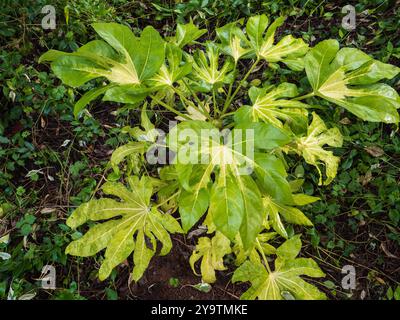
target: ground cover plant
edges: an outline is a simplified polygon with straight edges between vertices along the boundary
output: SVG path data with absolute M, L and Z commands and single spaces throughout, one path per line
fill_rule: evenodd
M 56 237 L 33 238 L 41 251 L 48 250 L 42 261 L 31 258 L 36 248 L 25 243 L 38 232 L 37 213 L 31 212 L 21 216 L 15 225 L 24 239 L 10 256 L 9 233 L 5 227 L 3 270 L 18 276 L 32 269 L 31 260 L 39 271 L 47 259 L 66 265 L 72 258 L 84 265 L 88 259 L 75 257 L 95 257 L 85 268 L 87 275 L 85 287 L 112 285 L 103 289 L 106 297 L 117 298 L 120 287 L 114 283 L 127 274 L 128 288 L 145 285 L 151 270 L 163 272 L 157 256 L 179 255 L 180 245 L 184 246 L 181 268 L 192 269 L 193 274 L 184 276 L 201 281 L 198 285 L 185 279 L 184 285 L 201 294 L 217 288 L 221 280 L 239 284 L 230 297 L 249 299 L 321 299 L 343 295 L 336 280 L 326 280 L 332 270 L 341 266 L 336 259 L 329 263 L 324 258 L 339 249 L 343 258 L 351 260 L 357 240 L 348 242 L 336 234 L 337 218 L 354 233 L 375 215 L 385 214 L 380 223 L 388 240 L 377 242 L 388 259 L 396 259 L 393 249 L 398 243 L 398 169 L 395 156 L 399 149 L 397 133 L 399 99 L 395 81 L 400 69 L 389 63 L 390 57 L 344 45 L 333 39 L 310 41 L 306 34 L 293 36 L 289 27 L 283 35 L 279 30 L 286 26 L 284 6 L 280 15 L 250 14 L 248 18 L 229 17 L 227 22 L 200 27 L 195 23 L 203 15 L 214 15 L 209 10 L 189 21 L 169 24 L 167 35 L 151 26 L 131 29 L 120 16 L 117 23 L 97 22 L 92 24 L 96 39 L 69 46 L 60 46 L 43 53 L 39 60 L 41 70 L 51 67 L 50 74 L 40 71 L 39 80 L 47 81 L 59 109 L 45 112 L 59 112 L 68 126 L 72 124 L 75 135 L 71 140 L 67 135 L 60 145 L 63 151 L 43 150 L 36 164 L 43 167 L 55 163 L 61 167 L 60 194 L 67 194 L 66 223 L 57 224 Z M 385 280 L 371 267 L 367 281 L 386 290 L 378 294 L 388 299 L 398 298 L 396 271 Z M 16 208 L 23 209 L 34 198 L 20 185 L 15 191 L 16 201 L 5 201 L 2 206 L 6 218 L 13 216 Z M 77 281 L 66 285 L 54 298 L 82 298 Z M 33 168 L 25 175 L 34 183 L 43 179 L 54 182 L 54 172 Z M 22 166 L 30 146 L 22 140 L 29 134 L 17 131 L 15 138 L 25 145 L 16 151 L 23 156 L 12 156 L 17 165 Z M 350 212 L 342 216 L 337 198 L 349 193 L 353 194 Z M 22 281 L 17 285 L 5 277 L 2 285 L 10 298 L 10 288 L 21 296 L 26 284 Z M 40 206 L 41 215 L 52 214 L 49 222 L 58 220 L 56 209 Z M 165 280 L 170 288 L 181 287 L 179 273 Z M 14 193 L 9 174 L 1 177 L 10 194 Z M 20 271 L 16 274 L 18 257 L 25 250 L 26 265 L 19 265 Z M 105 138 L 107 149 L 102 151 L 101 143 L 89 148 L 93 141 Z M 7 95 L 12 101 L 16 83 L 9 82 Z M 375 146 L 381 137 L 394 139 L 382 147 Z M 364 195 L 359 188 L 374 184 L 370 194 Z M 162 14 L 160 26 L 166 13 L 161 4 L 153 7 Z M 44 129 L 49 119 L 39 115 L 39 124 Z M 370 210 L 354 204 L 365 198 Z M 116 119 L 104 121 L 101 117 L 111 112 Z M 8 171 L 12 171 L 13 162 L 7 161 Z M 374 178 L 373 171 L 378 168 L 381 172 Z M 382 200 L 373 199 L 376 191 Z M 75 160 L 68 164 L 71 152 Z M 317 250 L 310 254 L 310 245 Z M 104 10 L 105 17 L 113 11 Z M 99 154 L 92 159 L 95 148 Z M 390 167 L 381 166 L 380 159 Z M 169 128 L 171 120 L 177 125 Z M 77 90 L 83 94 L 75 98 Z M 390 54 L 397 55 L 393 47 Z

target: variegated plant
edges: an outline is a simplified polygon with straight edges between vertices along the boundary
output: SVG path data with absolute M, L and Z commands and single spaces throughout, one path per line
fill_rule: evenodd
M 342 108 L 365 121 L 373 121 L 398 125 L 400 101 L 398 93 L 382 81 L 394 78 L 400 69 L 376 60 L 355 48 L 340 48 L 337 40 L 325 40 L 310 48 L 302 39 L 287 35 L 276 41 L 275 32 L 284 22 L 284 17 L 271 23 L 265 14 L 249 18 L 244 27 L 243 20 L 228 24 L 216 30 L 216 38 L 201 43 L 197 40 L 207 33 L 191 23 L 184 25 L 178 24 L 175 36 L 163 39 L 153 27 L 146 27 L 138 38 L 127 26 L 111 23 L 93 24 L 94 29 L 101 39 L 91 41 L 72 54 L 51 50 L 41 57 L 40 61 L 50 61 L 52 70 L 67 85 L 78 87 L 96 78 L 103 80 L 102 84 L 84 94 L 76 103 L 74 113 L 78 117 L 91 101 L 103 95 L 103 100 L 142 106 L 141 126 L 123 128 L 133 140 L 113 152 L 110 167 L 121 182 L 106 182 L 102 192 L 115 198 L 105 197 L 82 204 L 69 218 L 67 223 L 72 229 L 90 221 L 91 228 L 83 237 L 70 243 L 66 252 L 78 256 L 90 256 L 106 249 L 99 272 L 100 279 L 106 279 L 112 270 L 133 254 L 132 280 L 140 279 L 157 250 L 157 241 L 161 242 L 160 255 L 167 254 L 173 245 L 169 233 L 187 233 L 194 228 L 206 227 L 207 233 L 199 238 L 189 262 L 195 273 L 200 270 L 204 282 L 213 283 L 219 270 L 227 269 L 223 257 L 230 255 L 235 258 L 237 268 L 233 275 L 233 281 L 249 281 L 252 287 L 242 295 L 243 299 L 325 299 L 325 295 L 300 276 L 323 277 L 323 273 L 312 259 L 297 257 L 301 248 L 300 236 L 289 233 L 288 224 L 311 226 L 313 222 L 299 208 L 319 199 L 301 192 L 302 180 L 293 178 L 286 160 L 291 157 L 300 158 L 317 169 L 320 185 L 330 183 L 337 174 L 339 159 L 331 148 L 341 147 L 344 138 L 336 127 L 326 125 L 316 111 L 325 108 Z M 144 155 L 149 148 L 166 148 L 178 155 L 191 150 L 195 160 L 208 156 L 209 162 L 184 162 L 178 160 L 158 167 L 146 163 Z M 274 78 L 268 79 L 261 85 L 248 87 L 247 79 L 258 70 L 289 68 L 294 78 L 307 77 L 309 85 L 291 82 L 273 83 Z M 147 110 L 156 111 L 162 107 L 174 115 L 178 123 L 161 144 L 158 140 L 159 134 L 147 115 Z M 221 142 L 219 135 L 203 138 L 202 130 L 219 131 L 228 128 L 233 132 L 252 132 L 233 143 L 245 147 L 251 142 L 254 148 L 254 156 L 250 158 L 243 152 Z M 178 132 L 191 129 L 192 136 L 179 141 Z M 275 256 L 274 267 L 268 262 Z M 286 240 L 279 247 L 279 239 Z M 155 177 L 147 172 L 158 172 Z M 206 140 L 204 145 L 194 143 Z

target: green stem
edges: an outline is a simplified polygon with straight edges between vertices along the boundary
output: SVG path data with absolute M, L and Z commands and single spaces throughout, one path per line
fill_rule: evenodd
M 294 98 L 292 100 L 296 101 L 305 99 L 311 97 L 312 97 L 316 94 L 313 92 L 306 94 L 305 95 Z
M 207 117 L 210 121 L 212 120 L 205 106 L 206 104 L 206 100 L 202 103 L 197 95 L 193 90 L 187 83 L 183 78 L 182 80 L 185 85 L 187 89 L 188 88 L 191 94 L 197 102 L 203 111 L 203 114 L 207 116 Z
M 227 98 L 225 103 L 224 106 L 222 113 L 223 114 L 226 112 L 229 106 L 232 102 L 235 97 L 236 96 L 243 85 L 244 83 L 260 61 L 260 58 L 257 58 L 253 65 L 251 67 L 243 78 L 240 82 L 238 86 L 234 92 L 231 97 Z
M 180 191 L 178 191 L 168 198 L 161 203 L 156 205 L 155 207 L 158 208 L 165 204 L 172 199 L 180 194 Z
M 226 101 L 230 99 L 232 92 L 234 81 L 232 81 L 229 87 L 228 92 L 226 96 Z M 237 61 L 235 60 L 233 72 L 236 72 L 237 66 Z M 224 103 L 224 107 L 225 109 L 225 105 Z
M 226 113 L 225 113 L 220 117 L 221 119 L 229 116 L 235 114 L 235 111 L 232 112 Z
M 269 265 L 268 260 L 267 260 L 260 243 L 258 239 L 256 239 L 256 242 L 259 249 L 260 254 L 261 253 L 263 260 L 268 272 L 269 273 L 271 274 L 272 272 Z
M 191 94 L 199 105 L 200 106 L 201 106 L 204 111 L 203 107 L 204 108 L 203 104 L 200 100 L 197 95 L 187 83 L 183 78 L 182 81 L 186 87 L 190 92 Z
M 150 97 L 159 104 L 168 110 L 174 113 L 179 116 L 184 118 L 188 120 L 190 120 L 190 117 L 182 113 L 165 103 L 161 101 L 154 96 L 151 95 Z
M 188 106 L 186 105 L 185 101 L 187 101 L 186 97 L 184 97 L 184 96 L 177 88 L 173 87 L 172 87 L 175 93 L 178 94 L 179 97 L 182 102 L 183 105 L 186 110 L 188 110 Z

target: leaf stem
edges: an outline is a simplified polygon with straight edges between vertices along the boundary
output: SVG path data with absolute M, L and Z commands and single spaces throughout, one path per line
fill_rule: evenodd
M 228 91 L 228 92 L 226 96 L 226 100 L 230 99 L 232 93 L 233 85 L 235 81 L 233 80 L 230 85 Z M 233 72 L 235 73 L 237 68 L 237 61 L 235 60 Z M 224 107 L 225 109 L 225 105 L 224 103 Z
M 214 87 L 212 90 L 213 101 L 214 111 L 215 115 L 220 113 L 220 111 L 217 105 L 216 98 L 216 91 Z
M 199 99 L 197 95 L 187 83 L 183 78 L 182 81 L 186 87 L 190 92 L 191 94 L 199 105 L 201 106 L 204 111 L 207 111 L 203 109 L 205 108 L 204 107 L 203 104 L 200 99 Z
M 221 119 L 232 115 L 236 113 L 233 111 L 234 112 L 225 113 L 220 117 Z
M 172 199 L 180 194 L 180 191 L 178 191 L 172 195 L 165 200 L 159 204 L 156 205 L 155 208 L 159 208 L 160 207 Z
M 305 95 L 293 98 L 292 100 L 296 101 L 305 99 L 311 97 L 312 97 L 316 94 L 313 92 L 306 94 Z
M 272 272 L 269 265 L 268 260 L 267 260 L 260 243 L 258 239 L 256 239 L 256 242 L 259 249 L 259 251 L 261 254 L 265 265 L 267 269 L 268 273 L 272 273 Z

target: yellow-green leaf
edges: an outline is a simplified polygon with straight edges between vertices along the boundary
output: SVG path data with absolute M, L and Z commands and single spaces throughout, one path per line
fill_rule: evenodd
M 234 282 L 250 282 L 251 286 L 241 297 L 241 299 L 250 300 L 258 299 L 263 300 L 284 300 L 288 291 L 296 300 L 315 300 L 326 299 L 325 294 L 320 291 L 314 286 L 303 280 L 300 276 L 305 275 L 309 277 L 324 277 L 325 275 L 314 260 L 305 258 L 296 258 L 297 254 L 301 247 L 301 243 L 298 236 L 287 241 L 277 249 L 276 253 L 278 257 L 275 261 L 275 267 L 273 271 L 269 272 L 261 262 L 248 260 L 241 265 L 234 273 L 232 280 Z
M 328 129 L 322 119 L 313 111 L 313 119 L 307 130 L 307 135 L 297 139 L 297 145 L 294 151 L 303 156 L 304 160 L 308 163 L 316 167 L 320 175 L 319 184 L 322 185 L 322 173 L 320 167 L 324 163 L 326 170 L 325 169 L 326 179 L 323 184 L 326 185 L 330 183 L 336 176 L 340 158 L 336 156 L 334 156 L 332 151 L 324 150 L 323 146 L 327 145 L 333 147 L 341 147 L 343 142 L 343 138 L 338 128 L 334 127 L 335 128 Z
M 151 206 L 151 198 L 153 191 L 153 180 L 145 176 L 140 179 L 134 176 L 127 178 L 130 189 L 119 183 L 106 183 L 103 187 L 103 193 L 120 198 L 120 202 L 110 198 L 104 198 L 97 200 L 93 200 L 81 206 L 68 218 L 67 223 L 70 227 L 75 228 L 89 220 L 96 221 L 111 219 L 105 222 L 97 224 L 91 228 L 83 237 L 70 243 L 66 249 L 66 253 L 79 256 L 92 256 L 106 247 L 105 258 L 99 270 L 99 280 L 107 279 L 113 268 L 122 263 L 134 250 L 134 262 L 133 279 L 138 280 L 143 274 L 156 250 L 156 238 L 162 243 L 160 255 L 165 255 L 170 251 L 172 244 L 169 234 L 182 231 L 179 225 L 171 216 L 167 217 L 156 208 Z M 147 247 L 146 238 L 150 239 L 151 247 Z
M 394 89 L 387 85 L 378 82 L 384 79 L 392 79 L 400 72 L 400 68 L 389 64 L 385 64 L 370 57 L 358 49 L 350 48 L 343 48 L 339 50 L 339 43 L 335 40 L 326 40 L 319 43 L 309 51 L 305 58 L 306 73 L 309 81 L 313 89 L 314 94 L 346 109 L 354 114 L 364 120 L 376 122 L 395 123 L 399 123 L 399 115 L 396 109 L 400 108 L 400 97 Z
M 230 241 L 221 232 L 216 232 L 215 236 L 211 240 L 207 237 L 203 237 L 199 238 L 198 243 L 195 250 L 192 254 L 190 258 L 190 264 L 194 273 L 197 275 L 195 267 L 195 263 L 200 259 L 202 259 L 200 266 L 202 280 L 207 283 L 213 283 L 216 281 L 215 270 L 225 270 L 226 268 L 223 262 L 223 257 L 227 254 L 231 253 Z

